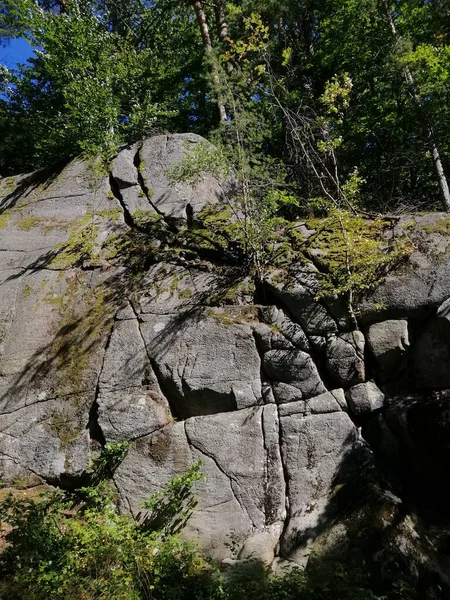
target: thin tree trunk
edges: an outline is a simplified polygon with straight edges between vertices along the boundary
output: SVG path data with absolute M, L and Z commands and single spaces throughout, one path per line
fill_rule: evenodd
M 427 117 L 424 105 L 422 100 L 416 92 L 413 76 L 407 64 L 403 69 L 404 77 L 410 92 L 411 97 L 415 105 L 418 117 L 427 135 L 429 145 L 433 159 L 433 164 L 439 186 L 442 203 L 445 211 L 450 212 L 450 192 L 447 179 L 444 170 L 439 150 L 433 128 Z M 388 0 L 381 0 L 383 9 L 390 33 L 395 42 L 399 42 L 399 37 L 389 7 Z
M 225 46 L 229 46 L 230 42 L 228 35 L 228 25 L 225 17 L 225 13 L 223 4 L 223 0 L 214 0 L 214 10 L 216 22 L 217 32 L 220 42 Z M 226 71 L 229 76 L 233 71 L 233 65 L 229 60 L 226 65 Z
M 217 96 L 219 115 L 221 121 L 227 121 L 227 115 L 225 107 L 220 96 L 220 79 L 217 66 L 214 62 L 212 44 L 207 21 L 203 6 L 202 0 L 194 0 L 190 3 L 194 9 L 199 27 L 203 43 L 205 54 L 209 61 L 209 65 L 213 87 Z
M 216 20 L 218 36 L 222 43 L 228 43 L 228 28 L 227 23 L 225 18 L 225 14 L 222 0 L 214 0 L 214 9 Z

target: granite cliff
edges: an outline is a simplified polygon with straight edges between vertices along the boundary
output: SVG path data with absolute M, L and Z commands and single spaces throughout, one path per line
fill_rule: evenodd
M 219 249 L 166 251 L 167 240 L 209 205 L 221 203 L 224 184 L 207 175 L 196 185 L 169 185 L 165 171 L 202 138 L 190 134 L 154 137 L 119 153 L 108 174 L 78 159 L 58 171 L 0 179 L 0 475 L 5 487 L 46 485 L 70 487 L 84 480 L 92 458 L 106 442 L 133 441 L 131 449 L 114 477 L 122 509 L 138 516 L 144 499 L 199 458 L 207 478 L 198 485 L 199 507 L 187 525 L 186 534 L 200 539 L 202 549 L 225 563 L 252 557 L 276 566 L 291 561 L 304 566 L 310 555 L 359 555 L 384 571 L 406 568 L 419 578 L 433 574 L 447 582 L 449 551 L 448 496 L 450 349 L 450 218 L 439 213 L 407 215 L 392 219 L 385 238 L 409 238 L 412 250 L 408 260 L 386 275 L 357 305 L 358 328 L 354 327 L 342 301 L 320 297 L 320 262 L 293 259 L 286 267 L 272 270 L 255 290 L 251 280 L 221 260 Z M 305 237 L 312 233 L 308 223 L 298 224 Z

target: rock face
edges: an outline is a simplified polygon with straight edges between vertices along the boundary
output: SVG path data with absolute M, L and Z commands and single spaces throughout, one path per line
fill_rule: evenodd
M 354 416 L 357 417 L 374 411 L 383 407 L 385 402 L 385 397 L 383 393 L 372 380 L 352 387 L 347 392 L 346 397 L 349 407 Z
M 158 136 L 119 153 L 108 174 L 100 174 L 86 162 L 74 161 L 59 173 L 30 175 L 1 180 L 0 365 L 0 477 L 8 484 L 20 481 L 73 485 L 89 471 L 91 459 L 106 442 L 133 441 L 130 451 L 114 476 L 122 509 L 138 515 L 146 498 L 201 458 L 206 480 L 198 484 L 199 505 L 184 533 L 200 540 L 203 549 L 224 562 L 255 557 L 270 565 L 288 560 L 304 566 L 311 553 L 333 554 L 357 548 L 364 556 L 379 556 L 389 548 L 416 564 L 433 568 L 431 545 L 421 539 L 420 560 L 412 550 L 417 521 L 398 523 L 404 506 L 402 496 L 393 494 L 373 455 L 402 466 L 409 456 L 437 479 L 445 472 L 448 449 L 447 426 L 450 346 L 449 337 L 450 260 L 447 216 L 437 214 L 400 219 L 392 234 L 412 237 L 416 248 L 409 263 L 389 275 L 358 308 L 359 331 L 339 303 L 317 301 L 320 284 L 317 268 L 309 261 L 291 265 L 286 279 L 274 270 L 264 284 L 265 306 L 252 304 L 247 281 L 209 259 L 210 248 L 192 258 L 183 246 L 169 256 L 165 246 L 187 227 L 188 213 L 222 202 L 223 184 L 206 175 L 197 186 L 170 185 L 166 171 L 202 138 L 191 135 Z M 363 535 L 376 530 L 379 547 L 371 547 Z
M 367 337 L 369 346 L 382 373 L 387 377 L 392 376 L 399 367 L 402 359 L 406 354 L 409 344 L 408 321 L 404 320 L 388 320 L 373 324 L 368 328 Z

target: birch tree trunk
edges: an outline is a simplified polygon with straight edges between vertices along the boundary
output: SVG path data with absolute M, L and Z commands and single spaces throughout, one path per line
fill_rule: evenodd
M 195 12 L 203 43 L 205 54 L 208 59 L 212 83 L 217 97 L 218 108 L 220 121 L 227 121 L 227 113 L 220 94 L 220 81 L 219 72 L 216 64 L 214 61 L 211 38 L 202 0 L 193 0 L 191 4 Z
M 439 187 L 443 207 L 446 212 L 450 212 L 450 192 L 448 182 L 444 170 L 439 150 L 433 128 L 427 117 L 423 101 L 417 93 L 411 71 L 407 65 L 403 69 L 403 74 L 412 99 L 415 105 L 418 118 L 426 133 L 433 160 L 433 164 Z M 393 39 L 397 44 L 400 40 L 389 7 L 388 0 L 381 0 L 381 2 L 390 33 Z
M 223 46 L 229 45 L 230 41 L 228 35 L 228 25 L 225 17 L 225 13 L 223 4 L 223 0 L 214 0 L 214 10 L 216 22 L 217 31 L 219 39 Z M 229 60 L 226 65 L 226 69 L 227 75 L 231 75 L 233 71 L 233 65 Z

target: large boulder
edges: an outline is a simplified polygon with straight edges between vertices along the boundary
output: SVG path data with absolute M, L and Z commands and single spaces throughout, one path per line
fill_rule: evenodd
M 399 219 L 390 235 L 400 240 L 406 240 L 413 245 L 414 250 L 408 260 L 399 268 L 388 274 L 373 293 L 367 296 L 361 304 L 358 311 L 360 321 L 365 323 L 390 319 L 402 319 L 406 316 L 418 316 L 436 308 L 450 296 L 450 262 L 448 228 L 449 216 L 445 213 L 430 213 L 423 215 L 406 215 Z
M 185 315 L 142 315 L 141 331 L 148 349 L 151 362 L 159 379 L 162 388 L 172 407 L 173 415 L 182 418 L 231 411 L 250 407 L 262 403 L 261 374 L 261 360 L 257 350 L 251 327 L 254 314 L 238 313 L 221 309 L 209 308 Z
M 333 336 L 328 339 L 326 349 L 327 368 L 331 376 L 342 386 L 346 387 L 364 382 L 365 376 L 365 362 L 364 358 L 365 340 L 364 335 L 359 331 L 354 331 L 349 333 L 344 333 L 338 336 Z
M 129 148 L 122 150 L 112 164 L 111 173 L 114 193 L 119 197 L 132 219 L 138 211 L 162 216 L 169 219 L 187 219 L 187 211 L 191 210 L 195 216 L 205 207 L 223 200 L 223 188 L 221 182 L 208 173 L 204 173 L 195 184 L 181 183 L 172 184 L 169 179 L 169 171 L 187 154 L 199 144 L 208 144 L 205 139 L 193 133 L 183 134 L 162 135 L 149 138 Z
M 383 408 L 385 401 L 385 395 L 377 386 L 373 380 L 353 386 L 346 392 L 346 398 L 350 411 L 355 417 L 359 417 L 363 415 Z
M 265 353 L 263 357 L 263 365 L 266 375 L 272 380 L 284 383 L 300 391 L 301 396 L 306 398 L 314 396 L 327 391 L 320 377 L 316 366 L 310 355 L 300 350 L 272 350 Z
M 383 377 L 387 378 L 393 375 L 406 354 L 409 344 L 408 322 L 404 319 L 399 320 L 388 320 L 373 324 L 368 328 L 367 337 L 369 347 L 374 356 L 378 368 Z
M 312 263 L 294 264 L 287 278 L 285 274 L 275 271 L 271 273 L 266 283 L 267 290 L 277 298 L 281 304 L 287 308 L 289 312 L 302 327 L 308 336 L 323 337 L 338 331 L 337 323 L 324 305 L 314 299 L 320 289 L 317 270 Z

